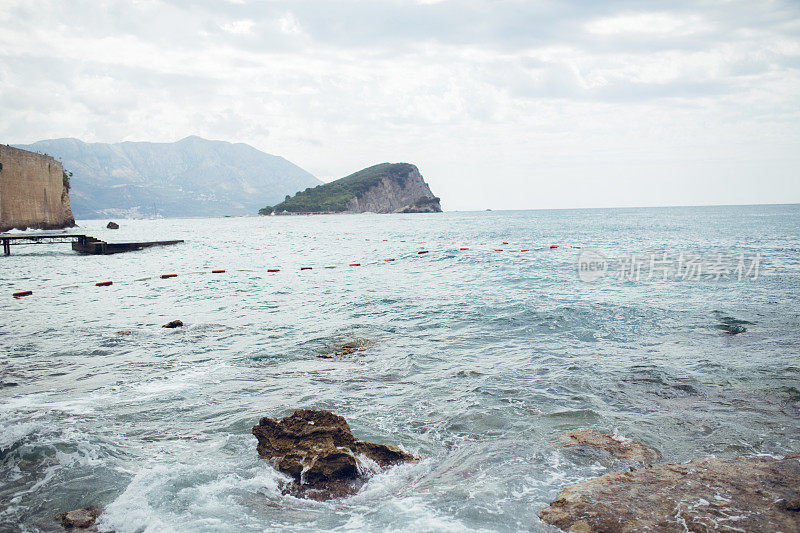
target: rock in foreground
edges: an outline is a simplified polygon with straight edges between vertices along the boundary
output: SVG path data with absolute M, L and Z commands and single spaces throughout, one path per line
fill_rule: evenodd
M 760 457 L 726 460 L 712 458 L 698 459 L 682 464 L 662 464 L 628 472 L 616 472 L 582 482 L 562 490 L 558 498 L 540 513 L 541 520 L 567 531 L 590 532 L 628 532 L 651 531 L 663 532 L 750 531 L 800 531 L 800 454 L 791 454 L 782 459 Z
M 375 467 L 383 468 L 403 462 L 417 460 L 417 458 L 395 446 L 359 441 L 353 435 L 345 419 L 328 411 L 320 410 L 297 410 L 290 416 L 279 420 L 265 417 L 251 430 L 258 440 L 257 450 L 260 456 L 273 462 L 278 470 L 292 477 L 295 483 L 287 491 L 299 496 L 323 500 L 355 493 Z
M 162 326 L 162 328 L 168 328 L 172 329 L 185 326 L 183 322 L 179 320 L 173 320 Z
M 566 446 L 586 446 L 605 451 L 616 458 L 641 463 L 652 463 L 660 460 L 662 456 L 659 452 L 634 441 L 608 434 L 602 433 L 590 428 L 582 428 L 567 433 L 562 436 L 561 442 Z
M 62 526 L 67 529 L 78 528 L 88 528 L 92 526 L 99 515 L 98 511 L 93 507 L 87 507 L 63 513 L 56 518 L 60 520 Z

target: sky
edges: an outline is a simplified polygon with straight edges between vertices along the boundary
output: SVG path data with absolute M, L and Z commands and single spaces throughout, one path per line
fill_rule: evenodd
M 245 144 L 285 157 L 327 182 L 381 161 L 415 163 L 446 210 L 784 203 L 800 203 L 800 1 L 623 1 L 417 0 L 127 0 L 0 0 L 0 142 L 12 144 L 70 136 L 89 142 L 149 141 L 172 142 L 190 135 Z

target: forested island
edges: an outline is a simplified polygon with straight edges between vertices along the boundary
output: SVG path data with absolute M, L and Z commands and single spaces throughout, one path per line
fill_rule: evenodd
M 268 206 L 259 210 L 259 215 L 282 214 L 339 213 L 361 213 L 365 212 L 386 213 L 406 213 L 441 212 L 440 199 L 434 196 L 415 165 L 407 163 L 382 163 L 364 169 L 334 181 L 301 191 L 292 196 L 287 195 L 284 201 L 275 206 Z

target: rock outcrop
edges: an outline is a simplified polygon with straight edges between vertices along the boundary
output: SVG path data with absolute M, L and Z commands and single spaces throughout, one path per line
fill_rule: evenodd
M 66 529 L 83 529 L 91 527 L 99 515 L 99 513 L 96 508 L 92 507 L 83 508 L 63 513 L 56 518 L 61 522 L 61 525 Z
M 119 229 L 119 224 L 116 223 L 112 221 L 109 221 L 106 227 L 108 229 Z
M 395 446 L 379 444 L 357 440 L 353 435 L 345 419 L 327 410 L 296 410 L 291 416 L 278 420 L 265 417 L 251 430 L 258 440 L 257 450 L 260 456 L 271 461 L 279 471 L 292 477 L 295 482 L 285 491 L 296 495 L 321 500 L 354 494 L 371 474 L 378 469 L 405 462 L 418 460 L 414 456 Z
M 659 452 L 644 445 L 625 438 L 603 433 L 589 428 L 582 428 L 564 434 L 559 441 L 564 445 L 569 446 L 588 447 L 605 452 L 616 458 L 638 463 L 653 463 L 658 461 L 663 457 Z
M 375 181 L 373 185 L 349 201 L 345 213 L 361 213 L 366 212 L 383 213 L 402 212 L 406 213 L 427 212 L 442 212 L 439 198 L 435 197 L 416 166 L 409 164 L 407 169 L 402 169 L 400 178 L 388 174 Z
M 41 229 L 57 229 L 76 226 L 70 205 L 68 183 L 68 174 L 65 174 L 61 163 L 52 157 L 11 147 L 6 145 L 0 145 L 0 230 L 36 228 Z
M 697 459 L 683 464 L 663 464 L 630 471 L 610 473 L 563 489 L 558 498 L 540 513 L 542 520 L 566 531 L 587 532 L 637 532 L 784 531 L 800 531 L 800 454 L 791 454 L 781 459 L 758 457 L 727 460 L 712 458 Z
M 439 205 L 440 199 L 437 197 L 424 197 L 411 204 L 395 211 L 397 213 L 433 213 L 442 211 L 440 204 Z

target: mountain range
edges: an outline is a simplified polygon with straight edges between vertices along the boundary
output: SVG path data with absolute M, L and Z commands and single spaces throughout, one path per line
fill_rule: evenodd
M 131 142 L 113 143 L 86 143 L 74 138 L 50 139 L 15 147 L 50 155 L 62 161 L 65 170 L 72 172 L 70 198 L 75 218 L 140 217 L 161 216 L 165 217 L 210 216 L 253 214 L 266 204 L 273 204 L 296 192 L 323 183 L 313 175 L 282 157 L 264 153 L 246 144 L 210 140 L 192 136 L 173 143 Z

